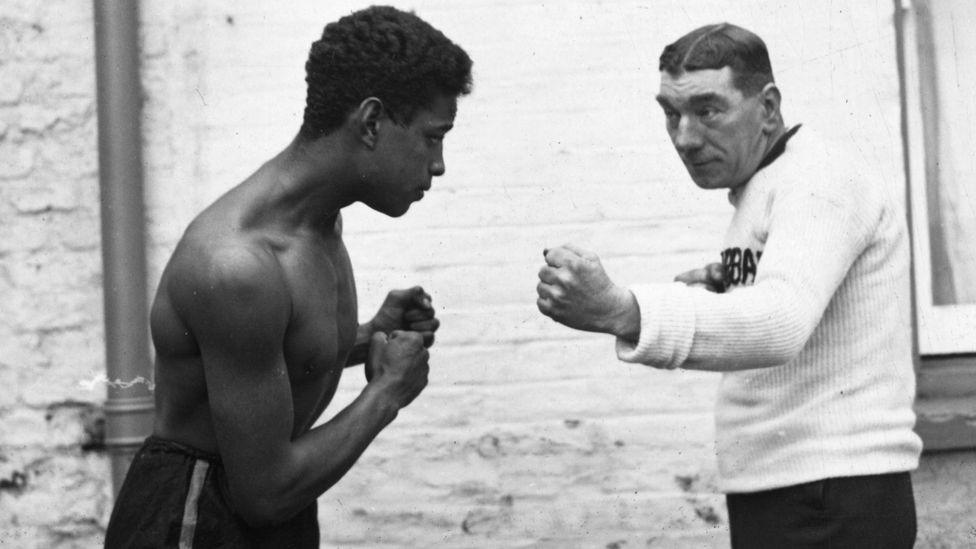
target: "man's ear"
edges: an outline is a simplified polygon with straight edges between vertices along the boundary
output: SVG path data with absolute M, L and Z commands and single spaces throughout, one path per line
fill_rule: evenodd
M 777 86 L 772 82 L 768 82 L 759 93 L 759 99 L 762 110 L 762 128 L 765 133 L 770 134 L 777 130 L 782 123 L 780 114 L 781 96 Z
M 384 113 L 384 106 L 381 100 L 375 97 L 368 97 L 362 101 L 352 115 L 352 122 L 358 139 L 370 149 L 375 148 L 379 138 L 379 129 Z

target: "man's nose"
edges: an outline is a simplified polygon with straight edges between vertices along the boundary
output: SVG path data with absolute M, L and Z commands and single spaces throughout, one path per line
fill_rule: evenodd
M 673 133 L 673 143 L 678 152 L 682 153 L 695 151 L 703 146 L 703 141 L 700 128 L 697 122 L 690 117 L 682 117 Z
M 431 164 L 429 170 L 432 176 L 440 176 L 444 174 L 446 170 L 445 161 L 444 163 L 443 157 L 437 157 Z

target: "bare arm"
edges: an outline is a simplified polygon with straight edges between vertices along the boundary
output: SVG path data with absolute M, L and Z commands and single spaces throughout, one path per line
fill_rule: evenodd
M 308 505 L 345 474 L 379 432 L 395 418 L 400 408 L 408 404 L 426 385 L 427 353 L 417 336 L 402 337 L 397 347 L 378 336 L 371 343 L 370 369 L 379 372 L 354 401 L 330 421 L 292 440 L 294 414 L 290 383 L 281 345 L 291 312 L 291 302 L 275 258 L 245 248 L 223 251 L 179 283 L 185 317 L 199 344 L 203 359 L 210 407 L 219 449 L 227 474 L 230 495 L 235 507 L 251 525 L 264 525 L 284 521 Z
M 372 320 L 364 324 L 360 324 L 357 329 L 356 338 L 354 345 L 347 358 L 346 367 L 356 366 L 365 363 L 368 355 L 369 344 L 372 334 L 377 331 L 373 327 Z

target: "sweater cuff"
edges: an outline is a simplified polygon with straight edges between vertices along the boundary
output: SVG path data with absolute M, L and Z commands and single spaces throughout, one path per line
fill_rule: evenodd
M 626 362 L 640 363 L 657 368 L 673 369 L 681 366 L 688 357 L 694 340 L 695 324 L 695 302 L 690 292 L 701 291 L 689 287 L 682 283 L 669 283 L 665 284 L 639 285 L 628 288 L 636 298 L 640 310 L 641 325 L 637 343 L 620 338 L 616 339 L 616 352 L 619 359 Z

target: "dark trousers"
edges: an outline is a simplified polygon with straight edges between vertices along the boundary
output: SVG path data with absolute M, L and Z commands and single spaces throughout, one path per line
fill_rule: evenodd
M 914 499 L 910 474 L 906 473 L 833 478 L 777 489 L 753 493 L 727 494 L 727 501 L 732 545 L 733 549 L 906 549 L 913 547 L 916 536 L 916 519 Z

